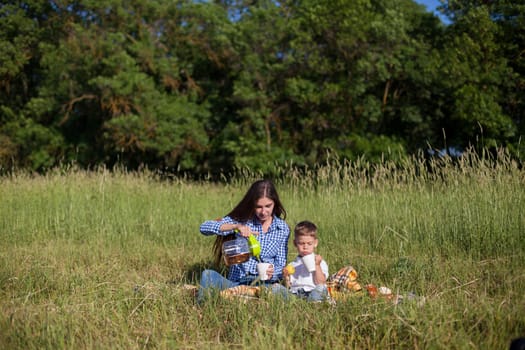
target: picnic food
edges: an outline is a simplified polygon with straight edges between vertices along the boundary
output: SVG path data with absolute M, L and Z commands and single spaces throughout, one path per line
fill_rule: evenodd
M 385 299 L 394 301 L 394 303 L 396 303 L 400 300 L 399 296 L 393 294 L 390 288 L 384 286 L 380 286 L 378 289 L 374 284 L 369 284 L 365 286 L 365 287 L 368 292 L 369 296 L 374 299 L 378 297 L 384 298 Z
M 378 292 L 380 296 L 386 298 L 386 299 L 391 300 L 395 297 L 390 288 L 384 286 L 380 286 L 382 287 L 379 287 Z
M 391 289 L 383 286 L 381 286 L 378 290 L 381 295 L 388 295 L 392 294 L 392 293 Z
M 285 268 L 285 269 L 289 275 L 293 275 L 295 272 L 295 268 L 293 264 L 292 263 L 288 264 Z
M 370 297 L 375 298 L 377 295 L 378 291 L 376 286 L 372 284 L 369 284 L 365 286 L 365 287 Z
M 260 288 L 258 287 L 244 285 L 241 285 L 233 287 L 221 291 L 220 294 L 223 297 L 227 298 L 240 297 L 244 297 L 255 298 L 259 296 L 260 292 Z
M 362 288 L 360 284 L 356 281 L 347 281 L 346 286 L 347 289 L 350 290 L 354 291 L 358 291 L 362 290 Z

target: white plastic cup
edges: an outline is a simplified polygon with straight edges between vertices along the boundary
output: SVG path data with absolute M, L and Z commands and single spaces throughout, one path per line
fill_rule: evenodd
M 316 268 L 315 263 L 315 254 L 313 253 L 307 255 L 302 257 L 302 259 L 303 263 L 309 272 L 315 272 Z
M 267 271 L 271 264 L 269 263 L 258 263 L 257 265 L 257 269 L 259 276 L 260 280 L 264 281 L 269 279 L 269 276 L 267 275 Z

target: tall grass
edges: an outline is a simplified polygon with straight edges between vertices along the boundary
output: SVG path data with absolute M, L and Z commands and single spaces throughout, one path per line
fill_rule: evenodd
M 210 253 L 213 239 L 197 233 L 200 222 L 226 214 L 237 202 L 257 175 L 246 171 L 228 183 L 194 182 L 183 178 L 164 180 L 152 172 L 127 172 L 120 169 L 87 171 L 73 168 L 57 169 L 41 177 L 21 172 L 0 178 L 0 347 L 14 349 L 43 349 L 99 348 L 124 349 L 153 348 L 274 348 L 278 349 L 359 348 L 506 349 L 512 338 L 525 335 L 525 240 L 524 236 L 525 171 L 503 153 L 493 156 L 469 153 L 460 159 L 425 160 L 417 156 L 400 164 L 386 163 L 375 165 L 364 162 L 349 163 L 332 160 L 328 165 L 305 171 L 290 166 L 275 180 L 286 208 L 290 226 L 303 219 L 313 220 L 320 227 L 319 253 L 328 261 L 331 272 L 350 263 L 359 271 L 359 282 L 386 286 L 403 295 L 413 293 L 418 297 L 395 306 L 387 301 L 374 301 L 362 292 L 333 307 L 327 304 L 307 304 L 298 299 L 288 303 L 265 294 L 258 302 L 247 303 L 218 299 L 197 307 L 191 295 L 181 287 L 184 283 L 197 284 L 201 270 L 212 266 Z M 290 245 L 289 259 L 295 256 Z

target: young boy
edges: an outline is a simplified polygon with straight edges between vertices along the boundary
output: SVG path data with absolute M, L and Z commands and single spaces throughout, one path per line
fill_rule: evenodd
M 287 286 L 292 294 L 305 298 L 309 301 L 320 301 L 325 300 L 328 296 L 326 285 L 326 281 L 329 275 L 327 263 L 323 260 L 322 256 L 315 254 L 315 250 L 318 244 L 317 231 L 317 226 L 309 221 L 302 221 L 295 226 L 294 231 L 294 237 L 293 244 L 297 249 L 298 255 L 294 261 L 290 264 L 294 268 L 284 268 L 283 273 Z M 303 257 L 311 254 L 315 255 L 315 271 L 310 272 L 303 262 Z

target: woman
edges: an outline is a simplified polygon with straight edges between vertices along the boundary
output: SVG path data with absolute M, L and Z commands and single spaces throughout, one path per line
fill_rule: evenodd
M 247 238 L 250 234 L 254 234 L 259 242 L 261 247 L 260 260 L 272 264 L 267 272 L 269 279 L 264 283 L 271 284 L 278 282 L 282 279 L 282 272 L 287 260 L 288 246 L 288 241 L 290 234 L 289 226 L 285 223 L 286 212 L 280 200 L 277 192 L 272 182 L 268 180 L 259 180 L 253 183 L 243 198 L 231 212 L 221 219 L 205 221 L 200 227 L 200 232 L 204 235 L 216 235 L 216 240 L 214 246 L 215 263 L 220 264 L 222 260 L 222 242 L 241 236 Z M 227 279 L 214 270 L 204 270 L 201 277 L 199 293 L 199 300 L 203 299 L 205 291 L 212 289 L 221 290 L 240 285 L 250 285 L 258 276 L 256 265 L 258 261 L 253 256 L 246 262 L 230 266 Z

